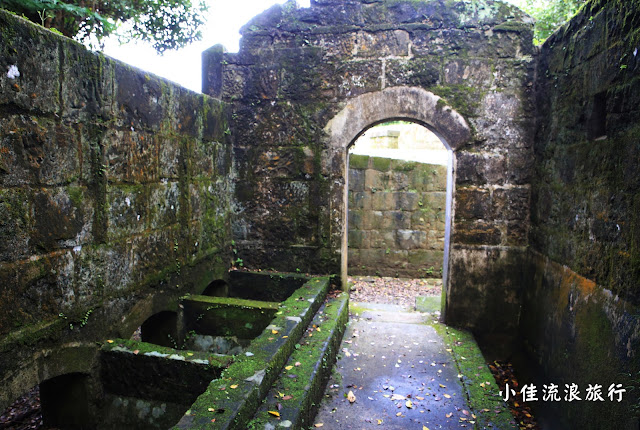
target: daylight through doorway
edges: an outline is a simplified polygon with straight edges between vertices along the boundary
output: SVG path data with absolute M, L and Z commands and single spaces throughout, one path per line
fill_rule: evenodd
M 421 293 L 441 287 L 445 269 L 445 254 L 447 242 L 447 195 L 449 152 L 438 136 L 420 124 L 404 121 L 388 121 L 370 128 L 357 139 L 349 149 L 348 212 L 348 275 L 370 277 L 369 282 L 377 284 L 382 295 L 384 287 L 397 291 L 401 289 L 410 294 L 414 291 Z M 400 284 L 381 278 L 404 278 L 430 280 L 426 281 Z M 361 291 L 368 285 L 356 281 Z

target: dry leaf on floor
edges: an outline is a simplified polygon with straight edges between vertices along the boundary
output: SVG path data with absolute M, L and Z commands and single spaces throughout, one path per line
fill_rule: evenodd
M 347 398 L 350 403 L 354 403 L 356 401 L 356 397 L 352 391 L 349 391 Z

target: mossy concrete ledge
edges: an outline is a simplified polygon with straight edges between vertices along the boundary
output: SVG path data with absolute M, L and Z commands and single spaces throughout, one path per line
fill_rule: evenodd
M 179 429 L 246 429 L 247 424 L 257 409 L 298 343 L 304 331 L 321 305 L 328 291 L 330 283 L 329 277 L 322 277 L 309 280 L 282 303 L 279 310 L 269 326 L 249 346 L 244 355 L 238 356 L 219 378 L 212 381 L 204 393 L 199 397 L 174 428 Z
M 180 309 L 184 323 L 184 332 L 187 333 L 192 330 L 199 334 L 215 336 L 235 336 L 239 339 L 252 339 L 260 334 L 273 318 L 279 307 L 279 303 L 232 298 L 192 295 L 182 299 Z
M 324 307 L 319 310 L 300 343 L 300 347 L 293 352 L 289 359 L 285 370 L 274 384 L 262 405 L 246 428 L 258 430 L 279 427 L 298 429 L 307 428 L 311 423 L 324 393 L 324 388 L 329 377 L 348 321 L 348 294 L 342 293 L 338 297 L 329 299 Z M 279 413 L 279 418 L 268 412 L 275 411 Z M 280 403 L 280 409 L 275 403 Z
M 194 351 L 184 351 L 143 342 L 121 339 L 116 339 L 102 347 L 100 356 L 101 378 L 106 392 L 136 398 L 160 400 L 189 405 L 207 387 L 207 381 L 219 377 L 222 372 L 232 361 L 232 357 Z
M 101 412 L 101 425 L 97 428 L 148 428 L 165 429 L 174 424 L 205 389 L 212 379 L 219 377 L 221 373 L 234 359 L 230 356 L 221 356 L 203 352 L 178 350 L 133 340 L 115 339 L 106 342 L 100 350 L 100 379 L 102 383 L 104 400 Z
M 451 350 L 465 391 L 469 402 L 469 406 L 476 416 L 476 428 L 482 429 L 493 428 L 504 430 L 518 428 L 509 409 L 500 395 L 500 389 L 486 364 L 485 359 L 473 336 L 470 332 L 459 330 L 439 324 L 434 324 L 435 329 L 440 331 L 444 328 L 444 339 L 447 345 Z

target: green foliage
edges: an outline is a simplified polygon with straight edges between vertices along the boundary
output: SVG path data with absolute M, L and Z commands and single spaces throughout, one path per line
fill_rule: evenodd
M 519 7 L 536 20 L 534 31 L 534 44 L 542 44 L 553 32 L 572 17 L 581 7 L 588 0 L 506 0 Z
M 159 54 L 168 49 L 177 49 L 201 38 L 200 28 L 204 21 L 203 13 L 208 9 L 204 0 L 96 0 L 92 1 L 80 0 L 0 0 L 0 7 L 16 13 L 48 28 L 56 29 L 64 35 L 82 42 L 99 41 L 112 34 L 117 35 L 121 41 L 140 40 L 151 43 Z

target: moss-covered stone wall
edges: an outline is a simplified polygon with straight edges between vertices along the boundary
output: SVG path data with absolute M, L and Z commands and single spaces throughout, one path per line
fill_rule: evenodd
M 362 155 L 349 154 L 349 209 L 348 230 L 349 274 L 409 277 L 442 277 L 445 236 L 446 183 L 447 171 L 446 166 L 421 163 Z
M 224 104 L 88 50 L 81 45 L 0 10 L 0 383 L 0 410 L 21 393 L 42 380 L 66 372 L 64 363 L 56 370 L 46 362 L 58 345 L 93 341 L 113 336 L 128 337 L 145 319 L 185 293 L 201 291 L 213 279 L 223 277 L 230 263 L 230 183 L 231 151 L 227 136 L 228 122 Z M 79 369 L 68 359 L 67 369 Z
M 588 3 L 575 18 L 548 39 L 541 49 L 536 82 L 538 120 L 535 144 L 535 176 L 532 195 L 531 275 L 527 277 L 520 331 L 530 354 L 543 369 L 546 378 L 560 384 L 577 383 L 583 390 L 590 384 L 601 384 L 605 392 L 612 383 L 621 383 L 627 390 L 624 403 L 612 402 L 607 396 L 602 404 L 560 403 L 557 412 L 570 428 L 632 428 L 637 410 L 640 334 L 640 172 L 640 79 L 640 3 L 636 0 L 596 0 Z
M 203 92 L 219 96 L 233 105 L 232 134 L 238 178 L 242 179 L 235 188 L 233 233 L 240 257 L 248 267 L 332 273 L 339 272 L 345 213 L 346 155 L 349 142 L 333 147 L 325 127 L 349 102 L 397 88 L 417 94 L 416 87 L 440 98 L 435 109 L 439 114 L 428 125 L 442 136 L 449 125 L 439 121 L 455 110 L 471 130 L 464 142 L 455 142 L 453 225 L 451 236 L 451 270 L 448 284 L 447 317 L 450 322 L 483 330 L 481 322 L 491 320 L 482 307 L 468 299 L 467 291 L 480 291 L 491 300 L 502 301 L 502 287 L 519 292 L 521 267 L 510 258 L 484 258 L 520 252 L 527 242 L 531 168 L 532 115 L 531 95 L 533 71 L 532 20 L 514 7 L 498 1 L 486 0 L 467 2 L 448 0 L 435 1 L 313 0 L 310 8 L 297 8 L 293 2 L 274 6 L 248 23 L 241 31 L 243 36 L 238 54 L 223 54 L 218 46 L 204 53 L 205 75 Z M 361 131 L 385 119 L 422 119 L 410 104 L 386 118 L 372 118 Z M 515 313 L 501 313 L 490 328 L 514 330 L 517 326 L 519 301 Z M 467 257 L 482 262 L 483 282 L 479 285 L 467 282 L 473 269 L 461 263 Z M 489 280 L 493 274 L 512 274 L 498 290 Z M 361 114 L 373 113 L 373 107 L 362 103 Z

